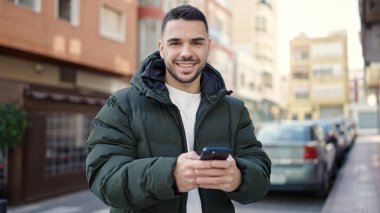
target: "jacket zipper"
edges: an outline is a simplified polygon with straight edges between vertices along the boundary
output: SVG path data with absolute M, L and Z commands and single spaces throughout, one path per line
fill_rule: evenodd
M 176 110 L 176 117 L 177 115 L 176 119 L 178 120 L 176 120 L 178 127 L 179 125 L 180 134 L 182 139 L 181 143 L 182 147 L 182 152 L 184 153 L 190 151 L 187 148 L 187 141 L 184 127 L 181 115 L 179 110 L 177 106 L 173 105 L 175 106 L 171 106 Z
M 187 143 L 186 136 L 182 119 L 180 112 L 177 106 L 172 103 L 166 102 L 164 103 L 157 99 L 153 96 L 145 94 L 149 99 L 164 107 L 168 108 L 170 112 L 173 116 L 178 127 L 180 132 L 181 138 L 182 153 L 184 153 L 188 151 L 187 148 Z M 175 112 L 173 115 L 173 111 L 171 111 L 172 108 Z
M 198 109 L 195 126 L 194 129 L 194 139 L 195 137 L 194 144 L 194 150 L 197 148 L 198 136 L 201 123 L 203 123 L 203 121 L 210 110 L 214 108 L 214 107 L 220 103 L 222 98 L 220 98 L 217 103 L 212 104 L 205 109 L 202 109 L 202 111 L 200 111 L 202 105 L 203 106 L 206 104 L 204 99 L 202 99 L 198 108 Z

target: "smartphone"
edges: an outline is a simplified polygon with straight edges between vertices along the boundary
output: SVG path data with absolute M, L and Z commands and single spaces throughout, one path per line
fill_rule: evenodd
M 228 147 L 204 147 L 200 156 L 200 159 L 203 160 L 226 160 L 228 156 L 230 153 L 230 148 Z

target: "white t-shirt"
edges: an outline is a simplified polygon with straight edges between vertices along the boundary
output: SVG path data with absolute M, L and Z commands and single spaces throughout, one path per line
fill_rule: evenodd
M 177 106 L 180 112 L 185 131 L 187 143 L 187 147 L 188 151 L 192 151 L 194 146 L 194 128 L 196 120 L 196 114 L 200 103 L 201 97 L 200 93 L 196 94 L 188 93 L 170 86 L 170 85 L 166 84 L 168 89 L 170 98 L 173 103 Z M 186 208 L 188 213 L 202 213 L 202 209 L 201 202 L 198 189 L 195 189 L 188 192 L 187 204 Z

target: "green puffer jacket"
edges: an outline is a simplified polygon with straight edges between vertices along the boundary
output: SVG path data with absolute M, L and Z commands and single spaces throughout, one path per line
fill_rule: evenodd
M 95 127 L 91 133 L 86 144 L 88 155 L 86 161 L 87 178 L 91 191 L 106 204 L 112 207 L 110 212 L 129 212 L 186 213 L 186 207 L 187 193 L 179 193 L 172 173 L 178 156 L 182 153 L 187 152 L 185 133 L 178 108 L 171 102 L 168 92 L 164 83 L 165 65 L 157 51 L 146 59 L 131 81 L 132 86 L 121 90 L 113 94 L 94 119 Z M 270 185 L 269 179 L 270 175 L 271 162 L 254 135 L 254 129 L 248 113 L 242 101 L 229 96 L 221 76 L 214 68 L 207 64 L 202 73 L 201 82 L 202 96 L 196 119 L 194 149 L 199 155 L 202 148 L 208 146 L 227 146 L 231 148 L 233 155 L 242 174 L 242 182 L 239 188 L 233 192 L 226 192 L 219 190 L 199 189 L 202 205 L 203 213 L 228 213 L 235 212 L 231 199 L 243 204 L 252 203 L 264 197 Z

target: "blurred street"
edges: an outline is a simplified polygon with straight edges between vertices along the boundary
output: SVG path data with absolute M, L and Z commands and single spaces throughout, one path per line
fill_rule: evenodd
M 367 136 L 359 136 L 351 149 L 347 154 L 346 160 L 339 172 L 331 192 L 326 200 L 316 198 L 311 194 L 304 193 L 270 192 L 264 200 L 250 205 L 244 205 L 236 204 L 236 213 L 258 212 L 263 213 L 365 213 L 380 213 L 380 148 L 380 135 L 369 135 Z M 109 208 L 103 204 L 93 195 L 87 190 L 79 192 L 19 207 L 13 207 L 8 209 L 8 213 L 103 213 L 108 212 Z
M 166 56 L 172 56 L 179 60 L 191 58 L 206 62 L 219 72 L 228 95 L 243 101 L 255 128 L 255 135 L 272 161 L 271 190 L 263 200 L 249 205 L 235 204 L 237 213 L 259 212 L 268 213 L 380 213 L 380 0 L 212 0 L 208 1 L 188 0 L 131 0 L 125 1 L 103 0 L 84 1 L 74 0 L 0 0 L 0 213 L 8 202 L 7 213 L 106 213 L 110 209 L 86 188 L 89 184 L 85 177 L 86 160 L 92 145 L 87 142 L 94 127 L 94 118 L 102 108 L 114 100 L 111 95 L 126 87 L 141 88 L 133 82 L 143 72 L 144 80 L 155 66 L 141 62 L 153 59 L 148 56 L 165 46 L 166 24 L 165 14 L 175 7 L 187 4 L 199 9 L 207 19 L 205 36 L 203 44 L 207 44 L 207 54 L 200 55 L 195 41 L 188 47 L 185 42 L 175 42 L 177 54 L 161 54 L 164 61 L 169 61 Z M 158 134 L 149 146 L 160 146 L 169 131 L 188 132 L 179 127 L 175 129 L 162 125 L 154 131 Z M 133 130 L 114 127 L 122 133 L 137 135 L 134 124 L 156 124 L 133 116 L 136 120 L 118 118 L 121 124 L 129 120 Z M 140 94 L 150 101 L 150 90 L 162 89 L 166 92 L 165 85 L 159 86 L 142 81 L 146 87 Z M 202 73 L 200 90 L 202 99 L 207 92 L 204 77 Z M 202 69 L 192 69 L 203 63 L 186 64 L 191 72 Z M 181 71 L 182 65 L 175 63 L 179 70 L 161 69 L 165 73 Z M 164 82 L 172 86 L 170 81 L 153 77 L 154 82 Z M 208 121 L 210 113 L 194 122 Z M 205 126 L 220 125 L 212 119 Z M 194 139 L 199 140 L 200 131 L 195 131 Z M 125 140 L 118 139 L 115 143 L 128 144 Z M 152 156 L 165 156 L 160 150 Z M 179 115 L 178 123 L 183 124 L 183 115 Z M 126 108 L 120 109 L 142 115 Z M 138 151 L 147 149 L 138 147 Z M 289 191 L 272 191 L 285 189 Z

